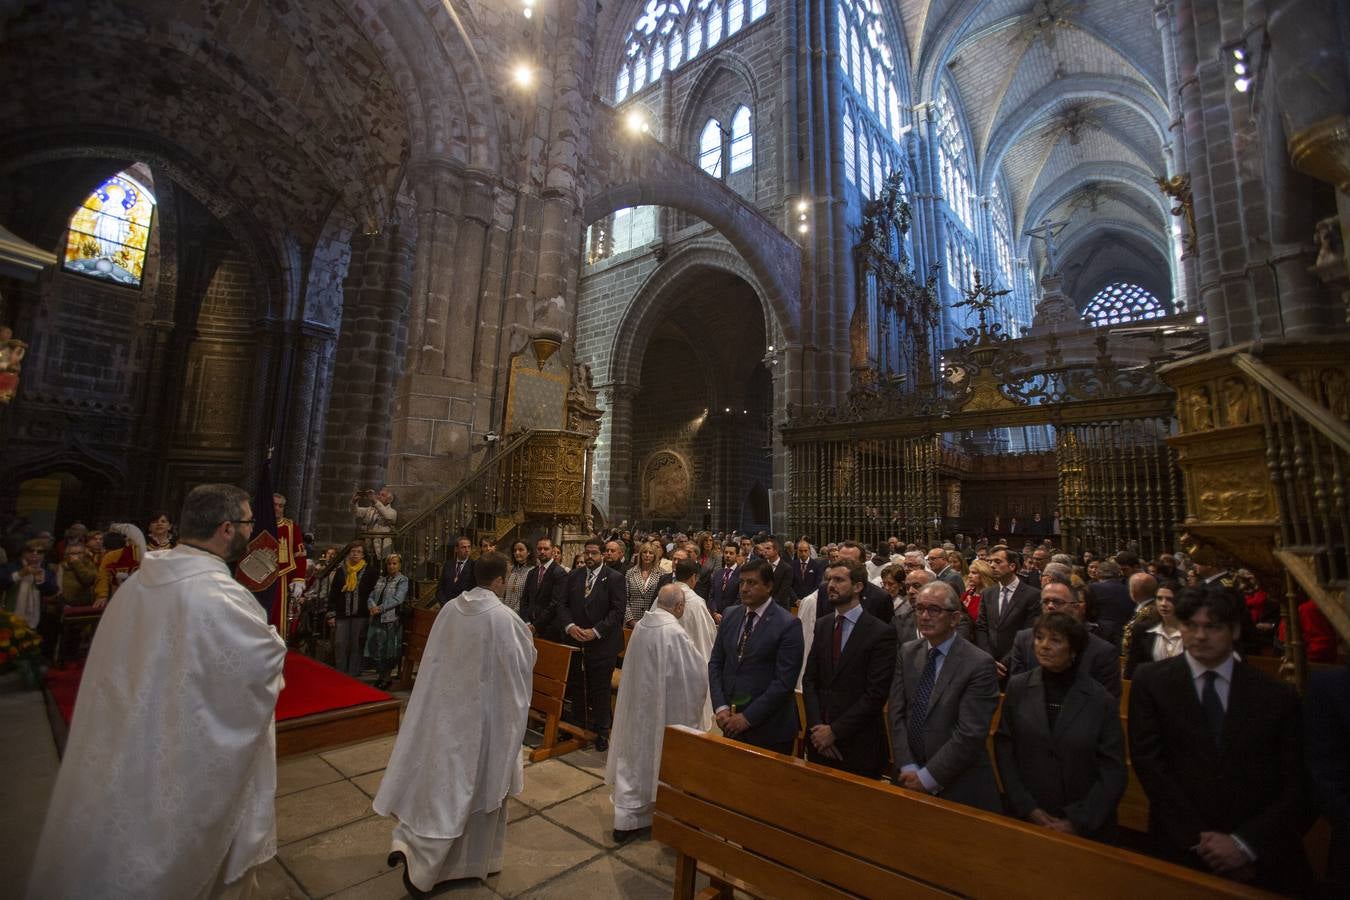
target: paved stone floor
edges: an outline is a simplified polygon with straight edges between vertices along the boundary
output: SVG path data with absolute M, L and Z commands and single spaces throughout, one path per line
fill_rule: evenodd
M 470 881 L 450 887 L 442 896 L 501 897 L 669 898 L 674 874 L 674 855 L 664 846 L 645 838 L 617 848 L 609 836 L 614 823 L 608 788 L 603 784 L 604 755 L 580 750 L 564 757 L 526 765 L 524 793 L 510 800 L 503 872 L 485 882 Z M 278 767 L 277 816 L 279 852 L 261 871 L 262 897 L 272 900 L 319 898 L 382 900 L 405 897 L 400 873 L 385 866 L 393 820 L 377 817 L 370 806 L 395 740 L 391 736 L 284 761 Z M 0 691 L 0 734 L 4 735 L 9 776 L 0 780 L 0 843 L 8 859 L 20 861 L 17 896 L 21 896 L 58 764 L 40 693 Z

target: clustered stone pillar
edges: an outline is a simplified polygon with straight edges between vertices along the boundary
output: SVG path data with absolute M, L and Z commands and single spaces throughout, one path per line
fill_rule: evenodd
M 288 390 L 289 414 L 285 417 L 282 433 L 277 436 L 278 449 L 284 462 L 284 470 L 273 473 L 274 486 L 288 498 L 288 515 L 302 522 L 304 527 L 312 527 L 314 492 L 318 487 L 312 462 L 316 455 L 316 420 L 320 420 L 331 395 L 324 377 L 325 357 L 330 353 L 336 337 L 330 328 L 303 321 L 294 327 L 293 348 Z
M 633 483 L 632 432 L 635 399 L 640 391 L 637 384 L 613 383 L 602 387 L 602 393 L 605 398 L 606 412 L 601 421 L 601 433 L 597 442 L 599 446 L 596 471 L 608 471 L 608 495 L 603 495 L 603 484 L 595 491 L 594 500 L 607 510 L 611 522 L 623 520 L 634 521 L 639 515 L 640 494 L 635 498 L 632 492 Z
M 390 223 L 379 234 L 354 236 L 352 254 L 344 287 L 343 314 L 332 374 L 333 390 L 326 424 L 320 486 L 318 533 L 321 540 L 336 540 L 353 532 L 349 509 L 350 496 L 356 489 L 378 489 L 385 481 L 395 384 L 401 374 L 412 273 L 414 229 L 398 223 Z

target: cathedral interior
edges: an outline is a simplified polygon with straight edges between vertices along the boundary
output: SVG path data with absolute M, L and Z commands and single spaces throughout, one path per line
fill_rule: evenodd
M 254 486 L 265 472 L 300 528 L 325 547 L 353 537 L 354 492 L 387 488 L 396 499 L 405 569 L 429 584 L 459 535 L 502 543 L 547 532 L 576 552 L 588 532 L 634 528 L 774 534 L 792 539 L 935 542 L 1001 534 L 1053 535 L 1073 555 L 1206 549 L 1250 568 L 1275 597 L 1310 597 L 1343 641 L 1350 641 L 1350 256 L 1350 4 L 1330 0 L 701 0 L 64 0 L 0 3 L 0 524 L 59 534 L 71 523 L 148 522 L 205 482 Z

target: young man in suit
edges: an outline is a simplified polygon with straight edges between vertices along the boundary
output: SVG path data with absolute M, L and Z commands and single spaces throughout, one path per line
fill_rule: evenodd
M 474 564 L 470 558 L 471 542 L 468 537 L 459 537 L 455 544 L 452 558 L 444 562 L 436 595 L 437 602 L 444 605 L 461 594 L 475 587 Z
M 560 610 L 564 600 L 568 572 L 554 561 L 553 542 L 549 537 L 540 537 L 536 543 L 536 564 L 527 577 L 520 601 L 520 615 L 536 635 L 547 640 L 560 641 L 562 637 L 560 622 Z
M 792 590 L 795 600 L 799 601 L 817 589 L 823 578 L 825 567 L 825 561 L 821 559 L 811 559 L 811 546 L 807 540 L 803 539 L 797 542 L 795 558 L 792 562 Z
M 882 711 L 888 697 L 896 660 L 896 630 L 865 611 L 860 604 L 863 586 L 867 581 L 865 566 L 845 562 L 826 568 L 824 586 L 832 611 L 817 620 L 812 648 L 803 679 L 803 693 L 807 724 L 807 757 L 810 761 L 875 779 L 881 775 L 888 762 L 885 723 Z
M 1017 575 L 1023 558 L 1017 551 L 1001 546 L 989 554 L 988 559 L 997 583 L 983 592 L 974 631 L 976 646 L 987 653 L 995 660 L 1002 660 L 1010 654 L 1017 632 L 1031 626 L 1040 613 L 1040 591 L 1024 583 Z
M 604 541 L 598 537 L 586 540 L 583 550 L 584 565 L 577 567 L 568 575 L 563 602 L 559 609 L 559 626 L 566 643 L 580 648 L 581 652 L 573 655 L 568 682 L 568 693 L 574 717 L 581 718 L 583 726 L 596 731 L 595 748 L 602 752 L 607 750 L 611 719 L 610 700 L 612 676 L 618 654 L 623 648 L 623 623 L 627 594 L 624 575 L 603 563 Z
M 766 561 L 772 568 L 771 576 L 772 580 L 771 594 L 775 602 L 785 609 L 790 610 L 796 599 L 792 590 L 793 571 L 789 564 L 779 556 L 777 541 L 771 536 L 765 536 L 756 546 L 757 557 Z
M 804 639 L 801 624 L 789 611 L 772 600 L 773 568 L 766 560 L 756 558 L 740 568 L 740 603 L 725 612 L 709 662 L 710 690 L 716 721 L 725 736 L 781 753 L 790 754 L 798 729 L 795 689 L 802 668 Z
M 963 611 L 958 595 L 945 582 L 935 581 L 923 586 L 914 605 L 921 637 L 900 648 L 889 699 L 891 745 L 900 786 L 993 812 L 1001 811 L 1001 800 L 986 746 L 990 726 L 999 701 L 999 688 L 993 659 L 957 634 L 957 623 Z
M 1185 651 L 1178 657 L 1139 666 L 1132 681 L 1128 733 L 1132 763 L 1149 800 L 1149 835 L 1162 856 L 1212 873 L 1275 891 L 1298 894 L 1306 885 L 1310 874 L 1301 839 L 1306 821 L 1301 793 L 1302 764 L 1299 702 L 1294 690 L 1237 659 L 1233 653 L 1244 613 L 1242 601 L 1224 587 L 1207 585 L 1183 590 L 1175 605 Z
M 735 540 L 725 542 L 722 548 L 722 565 L 712 571 L 708 603 L 709 611 L 713 614 L 715 621 L 720 622 L 726 610 L 739 602 L 739 565 L 738 561 L 739 545 Z
M 869 580 L 864 586 L 861 601 L 863 608 L 881 621 L 890 623 L 894 616 L 894 602 L 885 589 Z M 861 565 L 865 565 L 866 555 L 863 547 L 856 542 L 850 540 L 839 543 L 837 558 L 841 561 L 854 561 Z

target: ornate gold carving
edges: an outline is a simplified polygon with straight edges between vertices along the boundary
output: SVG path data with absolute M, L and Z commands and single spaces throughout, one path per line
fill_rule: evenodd
M 1342 192 L 1350 192 L 1350 116 L 1338 114 L 1329 117 L 1290 137 L 1288 144 L 1291 163 L 1296 169 L 1335 186 Z
M 1225 417 L 1225 425 L 1236 426 L 1249 424 L 1258 418 L 1258 403 L 1253 386 L 1241 377 L 1234 376 L 1223 379 L 1221 386 Z
M 1275 520 L 1277 514 L 1270 488 L 1270 478 L 1263 458 L 1246 458 L 1205 466 L 1194 471 L 1195 497 L 1195 513 L 1198 520 L 1213 522 L 1245 522 Z
M 598 406 L 598 394 L 592 383 L 590 366 L 582 361 L 573 366 L 571 380 L 566 397 L 567 419 L 567 430 L 585 434 L 593 438 L 599 434 L 599 421 L 605 412 Z
M 1162 192 L 1178 203 L 1170 210 L 1173 216 L 1184 216 L 1188 230 L 1182 235 L 1183 251 L 1188 254 L 1196 252 L 1198 235 L 1189 174 L 1178 174 L 1168 178 L 1158 175 L 1155 180 Z
M 1181 392 L 1180 414 L 1185 432 L 1205 431 L 1214 428 L 1211 396 L 1209 388 L 1204 385 L 1192 385 Z

